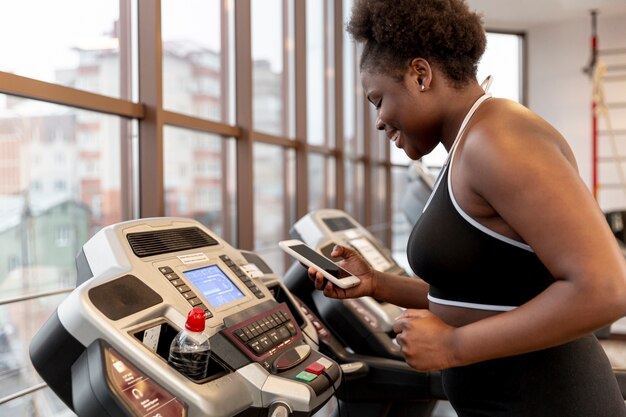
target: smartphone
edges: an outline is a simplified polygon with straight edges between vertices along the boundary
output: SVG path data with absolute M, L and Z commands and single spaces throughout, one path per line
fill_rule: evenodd
M 323 275 L 327 279 L 335 285 L 344 289 L 356 286 L 360 283 L 360 280 L 328 258 L 320 254 L 300 240 L 287 240 L 279 242 L 279 246 L 287 253 L 309 267 L 313 267 L 319 270 Z

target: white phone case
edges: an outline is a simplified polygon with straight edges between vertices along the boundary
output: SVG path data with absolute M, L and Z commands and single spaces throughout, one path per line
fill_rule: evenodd
M 349 272 L 342 268 L 333 261 L 313 249 L 300 240 L 292 239 L 292 240 L 279 241 L 279 246 L 287 253 L 309 267 L 313 267 L 320 271 L 327 280 L 339 287 L 345 289 L 356 286 L 360 283 L 360 279 L 354 276 Z M 315 260 L 295 251 L 291 246 L 301 245 L 313 252 L 316 257 L 320 257 L 329 262 L 339 270 L 344 271 L 349 275 L 347 277 L 339 278 L 332 275 L 324 268 L 316 263 Z

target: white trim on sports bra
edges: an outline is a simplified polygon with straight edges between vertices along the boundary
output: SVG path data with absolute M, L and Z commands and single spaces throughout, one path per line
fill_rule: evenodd
M 506 306 L 486 304 L 467 302 L 456 301 L 438 298 L 433 296 L 429 293 L 426 298 L 431 302 L 438 304 L 450 306 L 467 308 L 483 310 L 494 311 L 509 311 L 513 310 L 517 308 L 516 306 Z
M 460 126 L 447 157 L 440 171 L 433 187 L 433 190 L 423 209 L 422 213 L 426 211 L 439 186 L 441 181 L 448 166 L 457 143 L 474 113 L 481 104 L 488 99 L 491 98 L 491 94 L 486 92 L 476 100 L 464 118 Z M 487 88 L 491 85 L 491 75 L 484 80 L 482 86 L 487 85 Z
M 445 162 L 439 174 L 430 197 L 427 202 L 423 210 L 425 212 L 439 186 L 442 179 L 445 175 L 445 171 L 448 170 L 448 189 L 451 200 L 456 210 L 468 223 L 482 232 L 494 238 L 515 246 L 532 252 L 530 246 L 500 234 L 490 229 L 479 223 L 465 212 L 462 209 L 457 202 L 452 191 L 451 176 L 451 168 L 457 144 L 462 136 L 465 129 L 471 118 L 479 106 L 485 101 L 492 97 L 489 93 L 485 93 L 473 105 L 466 115 L 461 125 Z M 442 305 L 492 311 L 510 311 L 516 309 L 516 306 L 506 306 L 457 301 L 438 298 L 433 296 L 429 293 L 426 298 L 431 302 Z M 492 80 L 489 78 L 483 82 L 487 90 Z
M 528 245 L 498 233 L 481 224 L 464 211 L 460 206 L 454 196 L 451 179 L 452 164 L 457 147 L 465 128 L 471 117 L 478 107 L 485 101 L 492 96 L 485 94 L 478 99 L 467 115 L 453 143 L 447 162 L 446 167 L 448 170 L 448 191 L 453 204 L 459 214 L 470 224 L 482 232 L 494 238 L 509 244 L 528 251 L 533 252 L 532 248 Z

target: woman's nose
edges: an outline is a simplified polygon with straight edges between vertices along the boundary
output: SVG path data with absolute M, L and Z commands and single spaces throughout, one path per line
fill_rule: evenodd
M 376 127 L 377 130 L 383 130 L 385 129 L 385 125 L 382 121 L 379 114 L 377 114 L 375 127 Z

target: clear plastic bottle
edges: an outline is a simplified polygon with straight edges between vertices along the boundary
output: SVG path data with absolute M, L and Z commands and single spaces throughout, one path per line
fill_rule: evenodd
M 208 336 L 204 333 L 206 316 L 204 310 L 197 308 L 193 308 L 188 314 L 185 327 L 173 340 L 170 347 L 168 362 L 181 373 L 194 380 L 200 380 L 206 378 L 211 351 L 210 344 Z

